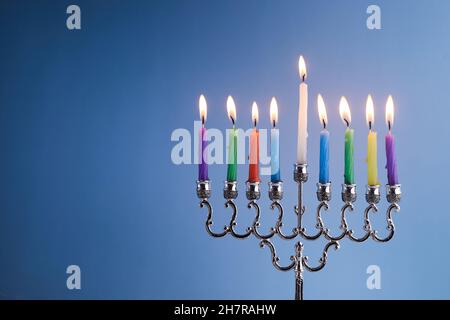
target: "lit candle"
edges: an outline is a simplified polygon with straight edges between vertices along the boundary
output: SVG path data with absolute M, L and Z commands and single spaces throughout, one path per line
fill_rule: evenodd
M 351 122 L 351 115 L 349 106 L 347 101 L 345 97 L 341 97 L 340 102 L 339 108 L 341 119 L 345 123 L 347 127 L 345 133 L 345 162 L 344 179 L 344 183 L 348 185 L 354 184 L 354 162 L 353 158 L 354 150 L 354 130 L 350 128 Z
M 300 56 L 299 61 L 299 72 L 302 83 L 300 84 L 299 91 L 299 101 L 298 124 L 297 164 L 307 164 L 307 120 L 308 98 L 308 87 L 305 82 L 307 73 L 306 70 L 306 65 L 303 56 Z
M 207 156 L 206 152 L 207 144 L 206 131 L 205 124 L 207 116 L 207 104 L 204 95 L 201 95 L 199 99 L 199 108 L 200 118 L 203 126 L 199 130 L 200 143 L 199 146 L 199 167 L 198 180 L 201 181 L 209 180 L 208 177 L 208 173 Z
M 256 102 L 253 102 L 252 107 L 252 122 L 254 127 L 250 135 L 250 143 L 249 148 L 250 146 L 249 159 L 249 173 L 248 182 L 260 182 L 259 173 L 259 132 L 257 128 L 258 118 L 259 120 L 259 115 L 258 108 Z
M 393 101 L 392 96 L 389 96 L 386 105 L 386 111 L 385 118 L 386 116 L 386 121 L 389 131 L 385 138 L 387 164 L 386 164 L 388 179 L 388 184 L 392 186 L 393 185 L 399 184 L 398 178 L 396 158 L 395 155 L 395 144 L 394 137 L 391 131 L 394 121 L 394 105 Z
M 227 181 L 231 182 L 237 180 L 237 140 L 236 117 L 236 107 L 233 98 L 230 96 L 228 96 L 227 101 L 227 109 L 228 115 L 232 123 L 233 127 L 230 131 L 229 137 L 228 156 Z
M 324 184 L 329 183 L 329 132 L 326 128 L 327 124 L 327 116 L 325 104 L 321 95 L 319 93 L 317 100 L 318 110 L 320 122 L 323 124 L 323 129 L 320 134 L 320 155 L 319 178 L 319 183 Z
M 277 182 L 281 181 L 280 170 L 279 146 L 279 129 L 275 128 L 278 121 L 278 108 L 276 99 L 273 97 L 270 103 L 270 121 L 272 126 L 271 133 L 270 137 L 271 137 L 271 178 L 271 182 Z
M 373 101 L 371 95 L 369 95 L 366 102 L 366 121 L 369 128 L 367 150 L 367 159 L 366 159 L 368 167 L 367 172 L 367 184 L 370 186 L 379 185 L 378 179 L 377 158 L 377 133 L 373 130 L 374 120 L 374 106 Z

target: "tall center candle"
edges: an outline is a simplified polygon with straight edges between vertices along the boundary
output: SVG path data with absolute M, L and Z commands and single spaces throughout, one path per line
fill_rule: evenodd
M 279 130 L 276 126 L 278 121 L 278 108 L 276 99 L 273 97 L 270 103 L 270 120 L 272 127 L 270 133 L 271 167 L 271 182 L 280 182 L 281 180 L 280 170 L 279 145 Z
M 228 115 L 233 126 L 231 130 L 229 135 L 228 156 L 227 179 L 227 181 L 232 182 L 237 180 L 237 141 L 236 118 L 236 107 L 233 98 L 230 96 L 228 96 L 227 103 L 227 107 Z
M 199 142 L 200 140 L 199 147 L 199 166 L 198 181 L 204 181 L 208 180 L 208 169 L 206 153 L 207 144 L 206 131 L 205 125 L 207 114 L 207 104 L 204 95 L 201 95 L 199 99 L 199 110 L 202 126 L 199 131 Z
M 256 102 L 253 102 L 252 109 L 252 120 L 254 127 L 250 135 L 250 141 L 249 164 L 249 171 L 248 182 L 260 182 L 259 173 L 259 132 L 257 126 L 259 116 L 258 109 Z
M 395 142 L 394 137 L 391 131 L 394 121 L 394 105 L 393 100 L 391 96 L 389 96 L 386 105 L 386 121 L 389 131 L 385 138 L 387 163 L 386 164 L 388 179 L 388 184 L 392 186 L 393 185 L 399 184 L 396 159 L 395 152 Z
M 323 129 L 320 134 L 320 152 L 319 175 L 319 183 L 325 184 L 330 182 L 329 175 L 329 132 L 326 128 L 327 124 L 327 116 L 325 104 L 321 95 L 319 94 L 317 99 L 318 111 L 320 120 L 323 125 Z
M 305 82 L 307 74 L 306 69 L 306 65 L 303 56 L 300 56 L 299 61 L 299 70 L 301 81 L 302 81 L 299 88 L 299 103 L 298 122 L 297 157 L 297 164 L 307 164 L 307 122 L 308 100 L 308 87 Z
M 341 97 L 339 108 L 342 121 L 346 124 L 347 127 L 345 133 L 345 160 L 344 179 L 344 183 L 348 185 L 354 184 L 354 130 L 350 128 L 351 122 L 351 115 L 349 106 L 347 101 L 345 97 Z
M 368 167 L 367 170 L 367 184 L 370 186 L 379 185 L 378 179 L 377 156 L 377 133 L 373 130 L 374 118 L 374 108 L 373 101 L 371 95 L 369 95 L 366 102 L 366 121 L 369 128 L 368 140 L 367 147 L 367 159 L 366 159 Z

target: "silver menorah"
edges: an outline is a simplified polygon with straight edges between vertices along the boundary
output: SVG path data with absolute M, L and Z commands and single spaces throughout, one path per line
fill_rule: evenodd
M 283 196 L 283 182 L 269 182 L 269 198 L 272 202 L 270 206 L 272 210 L 278 210 L 278 217 L 275 227 L 271 227 L 269 234 L 262 234 L 260 230 L 260 223 L 261 209 L 257 202 L 261 196 L 260 182 L 246 182 L 246 196 L 249 201 L 248 208 L 253 208 L 256 214 L 252 226 L 248 227 L 244 233 L 236 232 L 238 209 L 234 201 L 238 197 L 237 181 L 226 181 L 223 192 L 226 208 L 231 208 L 232 212 L 230 223 L 220 232 L 212 231 L 213 219 L 213 208 L 209 200 L 211 193 L 211 180 L 197 181 L 197 195 L 200 200 L 200 207 L 207 207 L 208 213 L 205 224 L 208 234 L 217 238 L 223 237 L 229 234 L 238 239 L 245 239 L 253 235 L 260 240 L 260 247 L 268 247 L 271 253 L 272 263 L 277 270 L 284 271 L 295 270 L 295 300 L 303 300 L 303 274 L 304 270 L 315 272 L 322 270 L 326 264 L 329 249 L 333 247 L 337 250 L 339 246 L 339 241 L 346 238 L 356 242 L 364 242 L 370 238 L 378 242 L 387 242 L 393 238 L 395 230 L 392 214 L 393 210 L 400 211 L 399 203 L 401 198 L 401 191 L 400 184 L 386 186 L 386 198 L 389 204 L 386 212 L 387 228 L 388 234 L 384 237 L 380 237 L 377 231 L 373 229 L 369 216 L 371 212 L 376 213 L 378 209 L 377 204 L 381 201 L 380 185 L 367 186 L 365 197 L 368 204 L 364 211 L 364 234 L 359 237 L 355 235 L 353 230 L 349 228 L 346 218 L 346 213 L 353 210 L 357 196 L 355 184 L 343 184 L 341 194 L 344 204 L 340 211 L 341 217 L 340 234 L 333 236 L 323 222 L 321 214 L 323 210 L 328 210 L 331 197 L 331 183 L 322 184 L 318 183 L 316 192 L 319 203 L 316 210 L 316 233 L 309 235 L 302 223 L 302 219 L 306 211 L 303 202 L 303 187 L 308 179 L 307 164 L 295 164 L 293 177 L 298 187 L 298 202 L 294 209 L 297 219 L 297 225 L 288 235 L 282 230 L 284 209 L 281 203 Z M 281 265 L 274 246 L 270 239 L 277 235 L 284 240 L 292 240 L 298 237 L 308 240 L 316 240 L 322 236 L 328 241 L 324 248 L 322 255 L 317 266 L 311 266 L 308 261 L 308 257 L 303 254 L 304 245 L 299 240 L 295 246 L 295 254 L 290 257 L 291 263 L 285 266 Z

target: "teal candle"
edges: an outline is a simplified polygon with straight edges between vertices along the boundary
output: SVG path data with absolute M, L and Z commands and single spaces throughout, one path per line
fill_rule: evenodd
M 270 133 L 271 140 L 270 138 L 271 143 L 270 147 L 271 153 L 271 182 L 277 182 L 281 181 L 280 169 L 279 144 L 279 129 L 275 128 L 278 120 L 278 108 L 276 99 L 273 97 L 270 104 L 270 117 L 271 123 L 273 127 Z

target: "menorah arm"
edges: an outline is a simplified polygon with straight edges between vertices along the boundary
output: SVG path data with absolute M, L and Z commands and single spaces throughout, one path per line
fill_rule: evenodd
M 326 211 L 329 209 L 329 205 L 326 201 L 322 201 L 318 206 L 316 216 L 317 214 L 317 227 L 321 229 L 324 236 L 327 240 L 334 241 L 338 241 L 344 238 L 347 233 L 348 228 L 345 216 L 345 211 L 347 210 L 347 206 L 351 206 L 349 205 L 344 206 L 341 210 L 341 224 L 340 228 L 342 231 L 341 235 L 336 236 L 332 236 L 330 233 L 328 228 L 326 228 L 324 224 L 322 219 L 321 214 L 322 209 Z
M 236 231 L 235 228 L 237 224 L 236 220 L 237 218 L 237 211 L 238 213 L 237 207 L 233 200 L 229 199 L 225 202 L 225 208 L 231 207 L 233 211 L 232 216 L 229 227 L 229 232 L 236 238 L 240 239 L 244 239 L 248 237 L 252 234 L 253 230 L 252 227 L 248 227 L 246 232 L 241 234 Z
M 297 214 L 300 214 L 299 221 L 298 233 L 305 239 L 308 240 L 315 240 L 319 238 L 322 234 L 322 230 L 323 230 L 320 219 L 319 221 L 318 219 L 318 223 L 316 224 L 316 228 L 319 229 L 317 233 L 313 235 L 308 235 L 306 228 L 302 227 L 302 217 L 305 212 L 306 209 L 303 205 L 303 210 L 300 212 L 297 211 L 299 210 L 295 210 Z
M 294 239 L 297 235 L 297 229 L 295 228 L 293 229 L 292 234 L 288 235 L 284 234 L 282 230 L 283 222 L 282 222 L 284 210 L 280 202 L 276 201 L 272 202 L 271 207 L 273 209 L 277 208 L 279 213 L 275 229 L 276 233 L 284 240 L 289 240 Z
M 394 210 L 398 212 L 400 211 L 400 206 L 396 203 L 392 203 L 388 208 L 386 213 L 387 225 L 387 230 L 389 231 L 388 235 L 384 238 L 380 238 L 377 234 L 376 230 L 373 231 L 371 235 L 374 240 L 380 242 L 387 242 L 393 238 L 395 230 L 395 226 L 392 217 L 392 211 Z
M 256 237 L 260 239 L 268 239 L 272 238 L 275 234 L 276 233 L 275 228 L 271 228 L 271 232 L 268 234 L 264 235 L 259 232 L 260 220 L 260 208 L 256 201 L 251 201 L 247 204 L 249 209 L 253 207 L 256 211 L 256 215 L 253 224 L 253 230 Z
M 260 247 L 263 248 L 266 246 L 268 246 L 271 252 L 272 262 L 273 266 L 278 270 L 283 271 L 288 271 L 294 268 L 295 264 L 296 264 L 294 255 L 290 257 L 290 258 L 292 262 L 287 266 L 281 266 L 279 263 L 279 257 L 277 256 L 275 248 L 273 244 L 268 240 L 265 239 L 260 242 Z
M 348 230 L 347 234 L 349 238 L 353 241 L 358 242 L 363 242 L 367 240 L 370 236 L 372 232 L 371 228 L 371 224 L 369 218 L 369 214 L 372 210 L 376 212 L 378 209 L 375 204 L 371 204 L 365 209 L 364 214 L 364 224 L 363 229 L 366 233 L 361 237 L 356 237 L 353 235 L 354 231 L 352 229 Z M 353 205 L 350 210 L 353 211 Z
M 302 259 L 302 264 L 307 270 L 311 272 L 315 272 L 319 271 L 324 268 L 325 264 L 326 266 L 328 251 L 332 245 L 333 246 L 335 247 L 335 251 L 339 249 L 339 243 L 336 241 L 331 241 L 329 242 L 328 242 L 324 249 L 322 256 L 319 260 L 319 265 L 316 267 L 311 267 L 308 263 L 308 256 L 303 256 Z
M 208 233 L 209 234 L 214 237 L 222 237 L 226 235 L 229 231 L 228 225 L 224 227 L 224 231 L 219 233 L 213 231 L 211 227 L 213 224 L 212 218 L 213 210 L 211 205 L 209 201 L 205 199 L 203 199 L 200 203 L 200 208 L 206 207 L 208 211 L 207 219 L 205 223 L 205 226 Z

